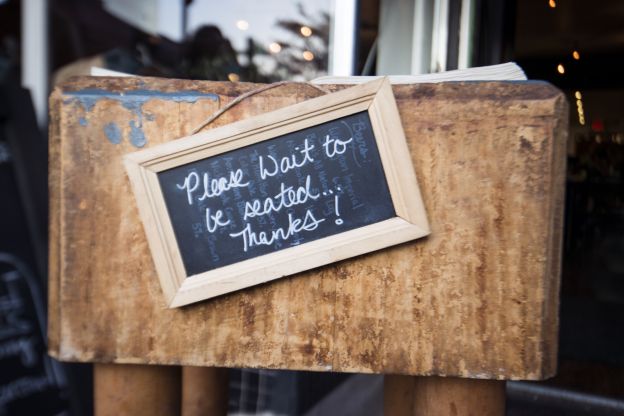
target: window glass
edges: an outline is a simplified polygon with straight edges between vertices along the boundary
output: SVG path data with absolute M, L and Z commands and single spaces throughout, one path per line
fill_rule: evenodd
M 210 0 L 196 0 L 188 7 L 187 30 L 190 37 L 188 71 L 190 77 L 208 79 L 227 79 L 234 81 L 272 82 L 285 79 L 302 81 L 327 74 L 331 0 L 318 0 L 304 4 L 285 0 L 264 0 L 260 2 L 251 2 L 247 0 L 229 0 L 225 6 Z

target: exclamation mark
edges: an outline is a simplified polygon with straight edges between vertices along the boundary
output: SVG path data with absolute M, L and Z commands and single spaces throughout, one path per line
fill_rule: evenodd
M 339 195 L 335 195 L 335 213 L 337 217 L 340 217 L 339 207 L 338 203 L 339 199 Z M 341 218 L 337 218 L 335 221 L 336 226 L 337 225 L 341 225 L 343 224 L 343 220 Z

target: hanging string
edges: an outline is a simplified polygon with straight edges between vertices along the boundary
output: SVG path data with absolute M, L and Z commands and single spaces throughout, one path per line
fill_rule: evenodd
M 218 118 L 224 113 L 244 100 L 250 97 L 274 88 L 280 87 L 286 85 L 302 85 L 311 87 L 325 94 L 330 92 L 317 85 L 307 82 L 283 81 L 276 83 L 268 84 L 240 95 L 223 107 L 214 113 L 194 129 L 192 130 L 190 134 L 195 134 L 202 130 Z

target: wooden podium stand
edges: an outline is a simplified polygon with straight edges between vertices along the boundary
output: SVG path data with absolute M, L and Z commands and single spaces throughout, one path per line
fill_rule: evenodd
M 174 310 L 166 308 L 122 160 L 123 155 L 143 146 L 148 147 L 186 135 L 221 106 L 258 85 L 140 78 L 78 78 L 55 90 L 51 96 L 50 159 L 50 262 L 49 353 L 60 360 L 95 362 L 96 414 L 219 414 L 226 410 L 224 371 L 213 368 L 242 367 L 393 374 L 385 379 L 385 414 L 502 414 L 504 410 L 504 379 L 538 380 L 552 376 L 556 370 L 560 252 L 568 107 L 561 92 L 541 82 L 479 82 L 393 86 L 394 91 L 432 231 L 429 237 Z M 320 92 L 305 85 L 287 85 L 251 97 L 227 111 L 210 128 L 318 96 Z

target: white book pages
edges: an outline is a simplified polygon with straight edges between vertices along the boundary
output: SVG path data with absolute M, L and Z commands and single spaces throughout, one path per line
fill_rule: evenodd
M 435 73 L 418 75 L 390 75 L 389 78 L 392 84 L 433 83 L 452 81 L 495 81 L 518 80 L 528 80 L 523 70 L 515 62 L 509 62 L 501 64 Z M 380 77 L 378 76 L 349 76 L 345 77 L 327 76 L 323 76 L 310 81 L 315 84 L 357 84 L 367 82 Z
M 392 84 L 433 83 L 452 81 L 486 81 L 527 80 L 525 73 L 516 63 L 509 62 L 503 64 L 448 71 L 436 73 L 417 75 L 390 75 L 389 78 Z M 358 84 L 368 82 L 381 76 L 323 76 L 310 81 L 315 84 Z M 130 77 L 135 75 L 119 72 L 97 67 L 91 67 L 91 76 L 111 76 Z
M 90 69 L 90 75 L 93 76 L 119 77 L 132 77 L 136 76 L 136 75 L 125 73 L 104 68 L 92 66 Z

